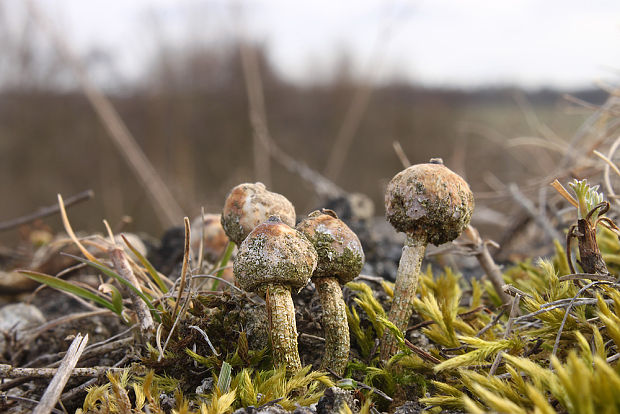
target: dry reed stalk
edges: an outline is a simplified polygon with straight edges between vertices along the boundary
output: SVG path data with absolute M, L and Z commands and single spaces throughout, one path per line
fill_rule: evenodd
M 162 179 L 137 143 L 111 102 L 90 80 L 84 66 L 73 52 L 68 43 L 41 11 L 32 0 L 27 0 L 26 4 L 32 17 L 49 36 L 61 57 L 74 73 L 83 91 L 108 133 L 111 139 L 127 163 L 145 187 L 155 206 L 155 210 L 161 223 L 166 226 L 173 226 L 183 214 L 181 208 Z

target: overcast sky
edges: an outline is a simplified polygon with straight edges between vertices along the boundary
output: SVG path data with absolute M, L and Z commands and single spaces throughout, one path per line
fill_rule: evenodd
M 383 79 L 394 76 L 434 86 L 454 86 L 463 87 L 512 84 L 533 88 L 548 86 L 569 88 L 593 86 L 599 80 L 616 83 L 620 72 L 620 1 L 532 0 L 426 0 L 414 1 L 394 0 L 316 1 L 255 0 L 232 2 L 228 0 L 199 1 L 195 0 L 34 0 L 70 38 L 78 50 L 83 52 L 94 46 L 114 49 L 120 69 L 135 75 L 154 43 L 152 37 L 161 35 L 181 41 L 190 35 L 223 41 L 237 33 L 239 18 L 231 4 L 239 6 L 248 36 L 262 41 L 268 46 L 271 60 L 282 74 L 294 80 L 307 80 L 330 71 L 338 54 L 347 50 L 359 71 Z

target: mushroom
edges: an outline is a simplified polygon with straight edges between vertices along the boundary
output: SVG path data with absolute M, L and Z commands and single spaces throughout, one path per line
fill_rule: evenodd
M 190 242 L 190 247 L 194 258 L 198 256 L 201 238 L 204 232 L 203 246 L 205 259 L 210 263 L 215 263 L 221 258 L 225 251 L 229 240 L 221 224 L 221 214 L 205 214 L 204 217 L 200 216 L 196 217 L 191 223 Z
M 240 184 L 232 189 L 226 200 L 221 219 L 221 223 L 227 235 L 235 244 L 240 245 L 252 230 L 271 216 L 278 216 L 286 224 L 294 227 L 296 216 L 294 208 L 290 201 L 283 196 L 279 194 L 268 191 L 263 183 L 258 182 L 254 184 L 250 183 Z
M 239 284 L 244 290 L 258 293 L 265 296 L 270 323 L 270 334 L 275 367 L 285 366 L 287 372 L 294 373 L 301 369 L 301 363 L 298 351 L 295 311 L 291 296 L 291 290 L 298 291 L 307 284 L 317 264 L 317 254 L 315 249 L 302 233 L 284 223 L 278 216 L 271 216 L 268 220 L 256 227 L 241 244 L 233 265 L 234 274 Z
M 412 306 L 416 292 L 421 264 L 428 243 L 439 245 L 456 239 L 470 222 L 474 204 L 473 194 L 465 180 L 445 166 L 440 158 L 434 158 L 428 163 L 411 166 L 397 174 L 388 185 L 385 197 L 386 218 L 395 229 L 406 234 L 406 239 L 398 269 L 392 305 L 388 315 L 389 320 L 401 331 L 405 331 L 413 311 Z M 386 330 L 381 342 L 381 360 L 386 361 L 397 352 L 397 343 L 392 334 Z
M 325 351 L 321 365 L 323 369 L 328 367 L 338 375 L 343 375 L 348 360 L 350 348 L 350 339 L 345 304 L 340 286 L 354 279 L 360 272 L 364 263 L 364 254 L 360 241 L 356 235 L 344 222 L 339 219 L 333 210 L 324 209 L 321 211 L 315 211 L 297 225 L 297 229 L 303 233 L 314 246 L 318 254 L 318 261 L 316 269 L 312 275 L 312 280 L 315 284 L 323 311 L 322 322 L 326 340 Z

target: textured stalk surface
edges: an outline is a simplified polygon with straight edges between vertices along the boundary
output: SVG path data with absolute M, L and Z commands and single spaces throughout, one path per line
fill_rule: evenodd
M 296 326 L 295 311 L 291 295 L 290 290 L 280 285 L 269 285 L 267 290 L 266 299 L 270 321 L 270 334 L 272 346 L 274 365 L 277 367 L 285 366 L 288 373 L 294 373 L 301 369 L 301 363 L 298 351 L 297 333 Z
M 334 277 L 318 277 L 313 279 L 315 285 L 317 290 L 323 311 L 322 322 L 326 342 L 325 345 L 325 351 L 321 366 L 322 369 L 329 368 L 340 376 L 344 373 L 348 360 L 350 348 L 350 341 L 349 330 L 344 301 L 341 288 L 338 280 Z
M 400 259 L 394 291 L 394 297 L 388 318 L 399 330 L 404 332 L 408 326 L 409 320 L 413 312 L 413 303 L 418 283 L 421 264 L 427 246 L 426 236 L 422 234 L 408 234 L 406 242 Z M 381 342 L 380 356 L 382 361 L 387 361 L 392 356 L 397 353 L 398 349 L 396 338 L 386 329 Z

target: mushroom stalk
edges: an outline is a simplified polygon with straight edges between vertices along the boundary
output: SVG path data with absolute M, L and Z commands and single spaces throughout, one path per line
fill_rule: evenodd
M 326 341 L 325 352 L 320 369 L 330 368 L 335 372 L 340 374 L 344 373 L 348 360 L 350 348 L 350 338 L 347 320 L 346 309 L 340 285 L 338 281 L 335 277 L 318 277 L 313 279 L 323 311 L 322 323 Z
M 413 311 L 413 303 L 415 296 L 419 279 L 419 275 L 422 261 L 424 257 L 427 244 L 427 239 L 425 234 L 421 232 L 419 233 L 408 233 L 399 264 L 395 285 L 392 305 L 387 318 L 401 331 L 405 332 Z M 398 351 L 397 341 L 390 331 L 386 330 L 382 339 L 381 346 L 381 360 L 386 361 Z
M 430 163 L 414 165 L 398 173 L 388 184 L 385 200 L 387 221 L 398 231 L 406 234 L 407 238 L 400 261 L 392 306 L 388 317 L 400 331 L 405 331 L 413 310 L 412 306 L 418 282 L 420 268 L 427 243 L 438 245 L 451 241 L 458 237 L 469 223 L 474 207 L 473 195 L 467 183 L 459 176 L 445 167 L 440 159 L 431 159 Z M 396 340 L 389 332 L 385 332 L 381 342 L 381 359 L 385 362 L 397 351 Z
M 266 294 L 266 300 L 270 326 L 270 334 L 274 363 L 276 367 L 286 366 L 289 372 L 297 372 L 302 368 L 298 350 L 298 346 L 295 313 L 294 306 L 291 295 L 290 290 L 278 284 L 271 284 L 267 287 Z
M 325 337 L 325 350 L 321 365 L 322 369 L 329 368 L 338 376 L 343 376 L 349 358 L 350 338 L 346 309 L 340 285 L 344 285 L 359 275 L 364 263 L 364 253 L 359 239 L 351 229 L 331 210 L 324 209 L 320 211 L 315 211 L 309 214 L 307 218 L 298 224 L 298 228 L 315 247 L 318 255 L 317 266 L 312 276 L 313 281 L 317 290 L 323 313 L 322 318 L 322 325 Z

